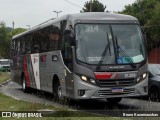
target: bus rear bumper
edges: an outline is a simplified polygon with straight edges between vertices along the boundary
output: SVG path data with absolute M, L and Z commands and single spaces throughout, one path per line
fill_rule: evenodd
M 146 79 L 137 84 L 133 86 L 121 87 L 104 88 L 97 87 L 99 86 L 92 85 L 81 80 L 77 80 L 74 82 L 78 82 L 75 85 L 75 90 L 74 94 L 75 93 L 74 97 L 76 97 L 73 99 L 101 99 L 108 98 L 125 97 L 138 97 L 147 96 L 148 94 L 148 78 L 146 78 Z M 112 89 L 114 88 L 118 88 L 123 89 L 123 92 L 118 93 L 117 91 L 117 93 L 113 93 Z

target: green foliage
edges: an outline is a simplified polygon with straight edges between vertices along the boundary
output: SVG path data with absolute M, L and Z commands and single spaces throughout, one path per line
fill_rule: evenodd
M 147 34 L 148 44 L 148 49 L 150 49 L 156 46 L 159 46 L 160 48 L 160 0 L 138 0 L 136 1 L 132 4 L 125 6 L 125 9 L 119 13 L 131 15 L 137 18 L 140 22 L 141 26 L 143 26 L 144 29 Z
M 152 11 L 151 12 L 152 17 L 148 20 L 147 25 L 148 26 L 152 26 L 150 33 L 151 33 L 153 38 L 156 39 L 160 39 L 160 2 L 159 2 L 155 5 L 155 9 Z
M 11 48 L 9 46 L 8 38 L 9 40 L 8 35 L 8 31 L 4 22 L 0 22 L 0 56 L 7 57 L 9 54 L 9 50 L 7 49 Z
M 106 8 L 106 6 L 101 3 L 97 0 L 93 0 L 92 4 L 91 1 L 89 1 L 85 2 L 85 4 L 82 10 L 83 11 L 79 11 L 81 12 L 104 12 Z M 90 7 L 91 7 L 91 8 L 90 9 Z M 90 11 L 90 10 L 91 10 L 92 11 Z
M 4 22 L 0 22 L 0 56 L 4 57 L 5 58 L 9 58 L 10 54 L 10 52 L 11 40 L 13 36 L 23 32 L 26 31 L 25 29 L 21 28 L 17 28 L 13 30 L 8 29 L 5 24 Z
M 16 35 L 26 31 L 26 29 L 21 28 L 17 28 L 13 30 L 9 33 L 9 37 L 11 38 Z

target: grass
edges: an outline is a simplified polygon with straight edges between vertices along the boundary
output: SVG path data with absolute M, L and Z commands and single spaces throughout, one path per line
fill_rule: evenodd
M 6 72 L 0 72 L 0 84 L 9 79 L 10 79 L 10 75 Z
M 56 107 L 43 104 L 33 103 L 17 100 L 11 98 L 0 93 L 0 111 L 19 111 L 17 112 L 24 111 L 36 111 L 42 109 L 49 109 L 55 111 L 70 111 L 63 108 L 56 108 Z M 124 119 L 109 117 L 100 117 L 102 116 L 98 117 L 97 115 L 93 115 L 88 113 L 80 112 L 73 112 L 74 116 L 77 116 L 75 115 L 81 116 L 83 117 L 73 117 L 73 116 L 70 112 L 69 114 L 71 117 L 63 117 L 58 116 L 58 113 L 57 116 L 59 117 L 50 117 L 46 118 L 48 117 L 38 118 L 19 118 L 19 120 L 31 119 L 32 120 L 54 120 L 52 119 L 59 120 L 98 120 L 96 119 L 101 120 L 122 120 Z M 17 120 L 17 118 L 5 118 L 4 120 L 13 120 Z M 89 115 L 92 117 L 85 117 L 85 115 Z M 4 118 L 0 118 L 0 120 L 3 120 L 3 119 Z
M 7 110 L 12 111 L 32 111 L 30 110 L 35 111 L 41 109 L 47 109 L 45 108 L 52 109 L 56 109 L 52 106 L 47 106 L 43 104 L 41 104 L 26 102 L 22 101 L 13 99 L 9 97 L 2 94 L 0 94 L 0 111 L 9 111 Z
M 70 111 L 63 108 L 56 108 L 56 107 L 43 104 L 34 103 L 26 102 L 18 100 L 13 99 L 10 97 L 4 95 L 0 93 L 0 111 L 19 111 L 17 112 L 24 111 L 36 111 L 42 109 L 49 109 L 55 111 Z M 56 117 L 51 117 L 35 118 L 19 118 L 19 120 L 27 120 L 25 119 L 34 120 L 142 120 L 140 119 L 149 120 L 158 120 L 160 119 L 156 117 L 150 118 L 152 117 L 139 117 L 131 118 L 125 117 L 127 118 L 113 117 L 107 117 L 99 116 L 91 114 L 78 111 L 79 112 L 74 112 L 72 113 L 81 117 L 72 117 L 74 116 L 70 114 L 70 117 L 64 117 L 60 116 Z M 17 120 L 17 118 L 0 118 L 0 120 Z M 90 117 L 85 117 L 85 115 L 88 116 L 92 116 Z

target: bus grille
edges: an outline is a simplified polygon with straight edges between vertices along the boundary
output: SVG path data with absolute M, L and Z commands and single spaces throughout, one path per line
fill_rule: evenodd
M 100 87 L 104 87 L 102 88 L 107 87 L 122 87 L 135 85 L 135 80 L 133 79 L 126 79 L 124 80 L 99 80 L 99 83 Z
M 131 88 L 133 89 L 129 88 L 131 89 L 127 88 L 129 89 L 124 89 L 123 92 L 117 93 L 112 93 L 112 90 L 99 90 L 98 92 L 99 96 L 113 95 L 117 95 L 128 94 L 133 94 L 135 91 L 135 89 Z

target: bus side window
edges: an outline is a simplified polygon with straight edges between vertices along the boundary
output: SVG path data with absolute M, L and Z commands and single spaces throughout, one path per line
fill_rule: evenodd
M 60 30 L 57 26 L 54 26 L 50 27 L 50 28 L 48 36 L 49 40 L 47 47 L 49 50 L 50 51 L 58 50 L 59 46 L 60 36 Z
M 36 37 L 33 41 L 33 48 L 32 53 L 39 53 L 40 51 L 40 44 L 38 40 L 37 39 Z
M 42 53 L 43 52 L 47 52 L 47 46 L 48 36 L 47 38 L 48 34 L 46 31 L 47 31 L 45 27 L 44 30 L 43 28 L 40 32 L 39 30 L 39 39 L 38 39 L 40 47 L 40 52 Z
M 25 52 L 26 54 L 30 54 L 31 52 L 32 40 L 31 36 L 30 35 L 26 37 L 25 42 Z
M 23 38 L 21 45 L 22 55 L 26 54 L 25 53 L 25 38 Z
M 18 53 L 18 40 L 16 38 L 15 43 L 15 55 L 19 54 Z
M 40 41 L 41 48 L 40 52 L 47 52 L 47 38 L 43 37 Z

